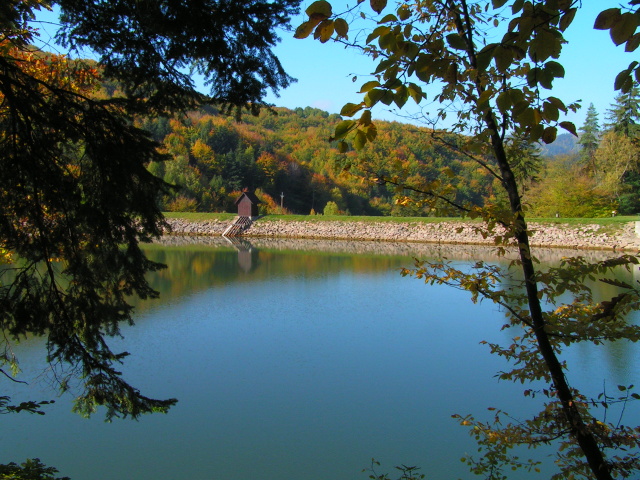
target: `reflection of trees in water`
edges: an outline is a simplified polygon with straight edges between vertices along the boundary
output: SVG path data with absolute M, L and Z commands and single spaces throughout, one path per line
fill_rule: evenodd
M 240 239 L 240 245 L 232 245 L 222 237 L 185 237 L 172 236 L 161 239 L 157 244 L 147 246 L 146 251 L 151 260 L 164 263 L 168 268 L 149 276 L 151 285 L 161 293 L 159 300 L 137 304 L 139 310 L 167 302 L 174 298 L 216 286 L 228 285 L 237 282 L 253 282 L 280 277 L 296 276 L 317 277 L 336 274 L 345 269 L 361 273 L 378 273 L 389 272 L 411 265 L 414 258 L 439 260 L 443 258 L 458 262 L 474 262 L 480 259 L 495 262 L 506 268 L 512 256 L 498 257 L 495 248 L 483 246 L 363 241 L 288 239 L 259 238 Z M 602 259 L 612 256 L 612 252 L 550 249 L 537 249 L 535 253 L 543 265 L 550 265 L 564 257 L 579 254 L 591 260 Z M 620 280 L 633 281 L 628 272 L 621 272 Z M 614 287 L 603 284 L 603 293 L 608 295 Z M 249 258 L 245 258 L 247 254 L 239 253 L 238 249 L 249 252 Z

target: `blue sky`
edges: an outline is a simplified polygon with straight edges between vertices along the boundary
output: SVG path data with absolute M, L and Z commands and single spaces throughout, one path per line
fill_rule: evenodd
M 598 13 L 605 9 L 619 6 L 619 2 L 612 0 L 583 0 L 583 6 L 578 12 L 573 23 L 566 32 L 569 42 L 564 48 L 560 60 L 565 68 L 565 78 L 556 80 L 551 94 L 563 100 L 567 104 L 581 99 L 583 107 L 578 113 L 568 115 L 565 119 L 574 122 L 578 128 L 583 124 L 588 105 L 592 102 L 600 116 L 600 124 L 605 123 L 605 115 L 616 95 L 613 85 L 616 74 L 634 60 L 640 60 L 638 52 L 625 53 L 623 46 L 615 47 L 607 32 L 592 29 Z M 356 52 L 335 44 L 322 44 L 310 38 L 303 40 L 292 39 L 292 34 L 284 34 L 282 43 L 276 48 L 276 52 L 289 73 L 300 81 L 282 93 L 280 98 L 270 97 L 270 101 L 278 105 L 293 108 L 307 105 L 338 113 L 342 105 L 348 102 L 358 103 L 362 97 L 357 93 L 366 79 L 366 74 L 373 70 L 373 63 Z M 395 114 L 388 112 L 389 107 L 383 106 L 374 111 L 374 117 L 402 121 Z M 433 112 L 437 106 L 424 104 L 424 108 Z M 431 97 L 435 94 L 433 89 L 426 88 L 427 94 Z M 350 81 L 353 74 L 360 75 L 357 82 Z M 312 2 L 308 1 L 303 6 L 303 11 Z M 298 25 L 302 21 L 296 20 L 293 25 Z
M 375 66 L 370 60 L 357 52 L 331 42 L 321 44 L 311 38 L 301 40 L 293 39 L 293 32 L 281 32 L 282 41 L 275 50 L 287 72 L 299 81 L 280 93 L 280 98 L 270 95 L 266 100 L 276 105 L 291 108 L 311 106 L 337 114 L 346 102 L 358 103 L 362 98 L 357 92 Z M 605 123 L 605 114 L 615 97 L 613 83 L 617 72 L 627 67 L 632 60 L 640 60 L 638 53 L 625 53 L 623 47 L 613 46 L 608 32 L 593 30 L 593 24 L 598 12 L 608 8 L 619 6 L 619 2 L 612 0 L 583 0 L 583 5 L 566 33 L 569 43 L 564 47 L 560 62 L 564 65 L 566 73 L 565 78 L 556 80 L 551 94 L 560 98 L 567 104 L 578 100 L 582 101 L 583 108 L 576 114 L 570 114 L 565 119 L 574 122 L 578 128 L 583 124 L 587 107 L 592 102 L 600 116 L 600 124 Z M 374 118 L 403 121 L 396 113 L 389 111 L 389 107 L 382 105 L 374 110 Z M 355 0 L 333 1 L 335 13 L 339 11 L 339 6 L 353 5 Z M 54 30 L 52 26 L 42 25 L 43 30 L 42 39 L 46 40 Z M 293 20 L 294 28 L 307 18 L 302 14 Z M 427 111 L 434 111 L 436 106 L 428 104 L 428 100 L 421 105 Z M 306 0 L 302 6 L 302 13 L 313 0 Z M 429 98 L 435 94 L 433 88 L 426 88 Z M 351 81 L 354 75 L 359 76 L 356 82 Z M 43 18 L 50 20 L 56 18 L 49 15 Z M 409 100 L 406 108 L 414 108 Z

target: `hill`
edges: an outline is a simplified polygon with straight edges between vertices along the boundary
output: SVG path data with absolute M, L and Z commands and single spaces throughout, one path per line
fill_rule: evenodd
M 544 144 L 540 144 L 540 152 L 543 157 L 554 157 L 560 155 L 570 155 L 578 153 L 580 149 L 580 145 L 578 143 L 578 138 L 569 133 L 564 133 L 557 136 L 556 140 L 552 143 L 548 145 Z
M 233 211 L 233 202 L 243 188 L 254 189 L 263 202 L 263 210 L 270 213 L 279 212 L 281 202 L 287 212 L 303 214 L 327 212 L 360 215 L 406 215 L 421 216 L 435 214 L 434 207 L 403 201 L 407 197 L 419 198 L 414 190 L 434 188 L 443 171 L 448 173 L 446 185 L 438 185 L 452 202 L 482 204 L 491 196 L 493 179 L 478 169 L 476 162 L 463 158 L 436 141 L 432 130 L 394 122 L 377 122 L 377 139 L 360 152 L 340 153 L 330 138 L 341 117 L 315 108 L 294 109 L 274 108 L 255 117 L 247 115 L 238 120 L 209 107 L 179 118 L 146 119 L 140 123 L 161 143 L 171 159 L 163 163 L 149 165 L 150 170 L 170 183 L 180 185 L 181 190 L 161 200 L 165 209 L 171 211 Z M 393 177 L 399 172 L 409 178 L 408 188 L 400 188 L 393 184 Z M 446 141 L 455 145 L 461 138 L 448 135 Z M 367 170 L 355 167 L 366 159 Z

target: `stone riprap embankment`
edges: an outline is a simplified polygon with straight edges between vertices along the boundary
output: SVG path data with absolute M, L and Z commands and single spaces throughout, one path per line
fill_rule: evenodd
M 444 244 L 493 245 L 493 237 L 484 238 L 479 230 L 483 224 L 457 221 L 425 223 L 421 222 L 409 223 L 341 221 L 303 221 L 259 219 L 242 235 L 248 237 L 367 240 L 398 242 L 418 242 Z M 531 238 L 531 244 L 535 246 L 636 251 L 640 250 L 640 239 L 635 236 L 635 223 L 631 222 L 618 227 L 604 227 L 599 225 L 539 224 L 533 223 L 528 226 L 534 232 Z M 219 236 L 230 225 L 232 221 L 213 220 L 201 222 L 192 222 L 182 219 L 168 219 L 173 234 Z

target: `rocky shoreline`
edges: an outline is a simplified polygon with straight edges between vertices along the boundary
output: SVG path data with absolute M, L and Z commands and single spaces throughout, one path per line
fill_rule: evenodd
M 287 238 L 378 241 L 397 242 L 413 242 L 437 244 L 481 245 L 493 245 L 493 238 L 483 238 L 479 223 L 453 221 L 428 223 L 417 222 L 412 223 L 339 221 L 305 221 L 258 219 L 243 233 L 243 237 Z M 531 245 L 541 247 L 612 250 L 619 251 L 640 251 L 640 238 L 636 237 L 634 221 L 615 229 L 598 225 L 540 224 L 533 223 L 528 226 L 534 232 L 531 238 Z M 197 222 L 174 218 L 167 219 L 173 235 L 220 236 L 233 221 L 213 220 Z

